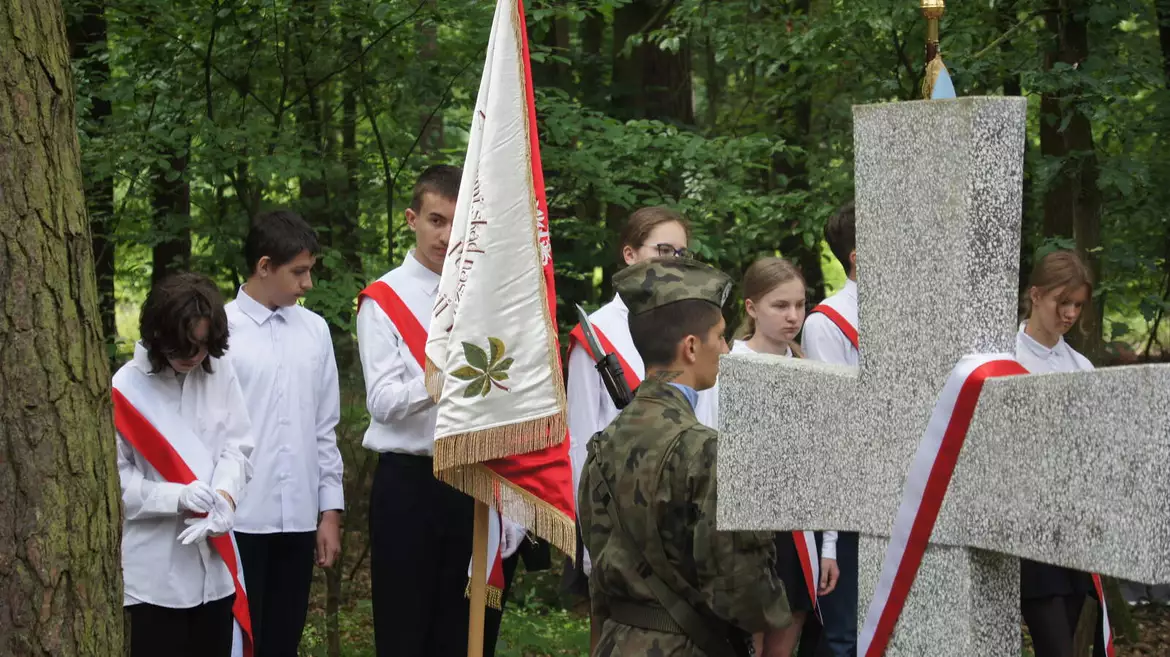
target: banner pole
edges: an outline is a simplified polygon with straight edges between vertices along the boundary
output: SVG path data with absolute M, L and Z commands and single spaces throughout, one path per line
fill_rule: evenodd
M 467 657 L 482 657 L 484 649 L 484 629 L 487 601 L 487 557 L 489 538 L 489 505 L 476 499 L 475 504 L 472 569 L 468 641 Z

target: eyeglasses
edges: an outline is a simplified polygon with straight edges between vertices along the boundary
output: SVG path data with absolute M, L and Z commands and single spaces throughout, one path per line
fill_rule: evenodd
M 645 245 L 656 250 L 658 257 L 668 257 L 691 258 L 695 258 L 695 253 L 686 247 L 676 249 L 673 245 L 665 243 L 661 243 L 653 245 Z

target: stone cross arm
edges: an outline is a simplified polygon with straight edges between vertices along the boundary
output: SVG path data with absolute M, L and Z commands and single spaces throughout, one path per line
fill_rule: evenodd
M 1170 582 L 1170 578 L 1170 365 L 1113 368 L 1072 374 L 1046 374 L 992 379 L 985 384 L 931 543 L 985 549 L 1039 561 L 1151 583 Z M 767 416 L 724 415 L 719 463 L 721 525 L 766 530 L 837 529 L 888 537 L 914 450 L 885 440 L 881 430 L 846 431 L 843 427 L 868 427 L 885 413 L 861 395 L 857 369 L 763 355 L 735 356 L 721 363 L 721 394 L 742 400 L 735 405 L 769 407 Z M 770 438 L 783 434 L 792 418 L 800 418 L 800 449 L 778 453 Z M 919 435 L 926 429 L 930 408 L 907 418 Z

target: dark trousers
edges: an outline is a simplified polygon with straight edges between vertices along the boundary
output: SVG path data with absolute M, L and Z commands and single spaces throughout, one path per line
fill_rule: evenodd
M 317 532 L 254 534 L 235 533 L 242 564 L 252 623 L 254 642 L 254 657 L 296 657 L 306 619 L 313 573 Z
M 823 620 L 822 636 L 823 650 L 819 653 L 837 657 L 856 657 L 857 647 L 858 583 L 858 533 L 839 532 L 837 546 L 837 559 L 840 575 L 835 590 L 827 596 L 820 597 L 818 603 L 820 607 Z
M 372 486 L 370 509 L 371 569 L 374 626 L 376 650 L 379 657 L 466 657 L 470 605 L 465 595 L 473 541 L 474 501 L 468 496 L 434 479 L 432 458 L 387 453 L 381 455 Z M 493 648 L 501 614 L 489 611 L 485 625 L 485 643 Z
M 231 657 L 233 633 L 232 605 L 235 595 L 223 599 L 186 609 L 174 609 L 142 603 L 125 607 L 130 619 L 130 657 Z
M 1072 657 L 1074 653 L 1074 638 L 1084 603 L 1088 597 L 1080 594 L 1026 598 L 1021 600 L 1021 612 L 1032 640 L 1034 657 Z M 1099 614 L 1094 632 L 1094 656 L 1101 657 L 1105 656 L 1103 630 Z

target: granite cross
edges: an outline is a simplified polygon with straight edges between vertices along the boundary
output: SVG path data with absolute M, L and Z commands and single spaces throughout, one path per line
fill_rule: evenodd
M 872 596 L 910 462 L 945 379 L 963 354 L 1014 352 L 1026 100 L 1018 98 L 964 98 L 855 107 L 855 126 L 861 361 L 859 368 L 756 355 L 725 357 L 720 371 L 719 526 L 723 529 L 836 529 L 860 532 L 860 616 Z M 1154 584 L 1170 580 L 1170 366 L 1139 366 L 1065 375 L 1016 376 L 990 380 L 985 386 L 929 546 L 887 655 L 1019 656 L 1019 556 Z

